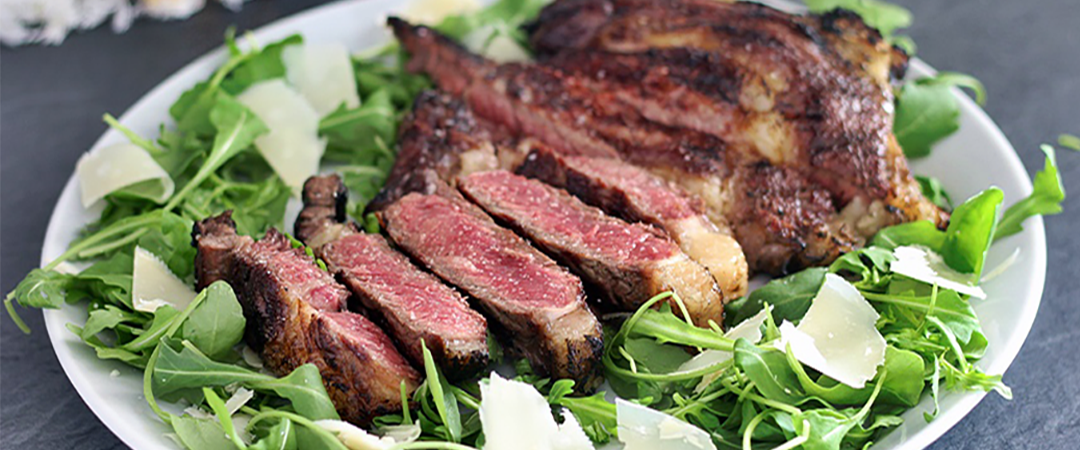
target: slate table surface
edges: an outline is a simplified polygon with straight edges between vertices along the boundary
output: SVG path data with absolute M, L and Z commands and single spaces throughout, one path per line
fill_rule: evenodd
M 224 29 L 233 24 L 243 31 L 322 3 L 309 0 L 256 0 L 234 14 L 214 3 L 187 21 L 165 23 L 139 20 L 127 34 L 117 35 L 105 28 L 71 35 L 61 46 L 0 49 L 0 278 L 2 292 L 9 292 L 38 261 L 49 215 L 80 154 L 87 150 L 105 129 L 99 118 L 104 111 L 119 115 L 156 84 L 198 56 L 220 45 Z M 1042 167 L 1038 144 L 1054 140 L 1062 132 L 1080 133 L 1080 1 L 1070 0 L 989 1 L 898 0 L 913 11 L 916 23 L 908 32 L 918 44 L 918 56 L 940 70 L 964 71 L 981 79 L 990 94 L 986 109 L 1016 148 L 1030 171 Z M 1047 221 L 1049 256 L 1046 289 L 1033 330 L 1005 378 L 1016 396 L 1011 402 L 992 394 L 932 447 L 938 449 L 986 449 L 1009 448 L 1070 449 L 1080 448 L 1080 299 L 1080 175 L 1080 154 L 1059 152 L 1060 169 L 1067 186 L 1079 193 L 1066 201 L 1064 213 Z M 125 447 L 86 407 L 64 374 L 50 347 L 41 315 L 33 310 L 23 314 L 34 334 L 24 336 L 6 316 L 0 318 L 0 449 L 105 449 Z M 978 170 L 977 160 L 958 170 Z

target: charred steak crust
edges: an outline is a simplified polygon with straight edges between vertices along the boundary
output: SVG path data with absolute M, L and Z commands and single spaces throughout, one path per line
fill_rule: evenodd
M 420 93 L 414 101 L 413 109 L 403 121 L 398 132 L 399 152 L 383 189 L 366 207 L 368 212 L 379 211 L 409 192 L 434 193 L 442 187 L 437 180 L 449 182 L 460 174 L 478 170 L 489 170 L 495 168 L 498 163 L 488 130 L 478 124 L 476 119 L 460 100 L 441 92 L 428 90 Z
M 551 377 L 572 379 L 586 392 L 599 383 L 602 334 L 599 322 L 586 306 L 581 281 L 511 232 L 496 225 L 493 220 L 475 206 L 458 197 L 410 193 L 384 209 L 378 216 L 384 230 L 398 246 L 441 278 L 465 292 L 488 318 L 492 327 L 510 340 L 511 346 L 525 355 L 535 369 Z
M 364 312 L 387 330 L 416 367 L 423 367 L 422 341 L 429 348 L 435 361 L 449 378 L 464 379 L 474 376 L 489 363 L 486 319 L 470 308 L 464 298 L 431 274 L 424 272 L 410 262 L 408 258 L 393 249 L 381 235 L 360 233 L 355 227 L 344 227 L 345 214 L 327 215 L 333 205 L 341 205 L 347 202 L 347 191 L 339 176 L 331 175 L 312 177 L 305 182 L 303 194 L 304 206 L 295 226 L 302 240 L 312 243 L 315 254 L 323 259 L 331 273 L 347 287 Z
M 515 131 L 522 137 L 535 137 L 562 155 L 617 158 L 642 167 L 665 179 L 676 183 L 706 203 L 709 218 L 718 223 L 753 220 L 758 217 L 747 213 L 748 206 L 736 201 L 753 189 L 740 184 L 754 169 L 757 159 L 748 161 L 744 153 L 729 150 L 724 142 L 714 136 L 690 129 L 669 127 L 650 121 L 606 92 L 615 89 L 607 83 L 565 73 L 542 65 L 514 64 L 498 66 L 469 53 L 431 29 L 413 26 L 399 20 L 392 20 L 396 34 L 411 54 L 410 68 L 429 73 L 440 87 L 463 97 L 475 113 Z M 786 229 L 799 232 L 798 236 L 771 237 L 761 232 L 745 240 L 735 226 L 736 236 L 745 252 L 752 253 L 762 249 L 803 260 L 828 262 L 817 254 L 801 255 L 809 250 L 835 254 L 829 247 L 852 248 L 859 239 L 846 230 L 834 206 L 824 214 L 812 214 L 816 221 L 793 221 Z M 749 256 L 750 270 L 779 274 L 802 263 Z M 759 229 L 768 229 L 776 217 L 783 217 L 786 211 L 775 210 L 780 216 L 760 217 Z M 815 184 L 790 170 L 787 176 L 800 185 Z M 771 184 L 772 191 L 754 193 L 771 196 L 784 192 Z M 800 207 L 797 201 L 786 206 Z
M 346 209 L 348 201 L 348 191 L 338 174 L 332 174 L 325 176 L 313 176 L 305 181 L 302 191 L 303 208 L 300 212 L 294 224 L 294 230 L 296 238 L 308 245 L 316 236 L 324 231 L 328 226 L 347 223 Z
M 420 374 L 405 361 L 385 333 L 361 315 L 342 311 L 347 292 L 298 249 L 292 249 L 284 236 L 272 228 L 262 240 L 255 242 L 250 237 L 237 235 L 228 213 L 197 222 L 193 228 L 193 242 L 198 249 L 196 271 L 200 287 L 221 279 L 228 282 L 236 292 L 246 319 L 245 341 L 261 354 L 268 369 L 282 377 L 305 363 L 314 364 L 319 370 L 328 394 L 342 417 L 351 422 L 366 426 L 376 416 L 400 410 L 400 386 L 403 381 L 410 392 L 420 384 Z
M 607 82 L 614 96 L 655 122 L 707 132 L 738 148 L 752 149 L 775 164 L 789 165 L 828 189 L 842 206 L 857 197 L 885 202 L 892 207 L 892 218 L 880 223 L 925 219 L 943 222 L 943 213 L 908 188 L 915 183 L 891 134 L 891 81 L 903 76 L 909 56 L 890 44 L 852 12 L 838 10 L 822 15 L 796 16 L 750 2 L 719 2 L 703 0 L 559 0 L 546 7 L 529 30 L 533 47 L 541 60 L 572 73 Z
M 609 216 L 558 189 L 505 171 L 491 171 L 474 174 L 459 180 L 459 188 L 465 196 L 501 222 L 523 235 L 554 258 L 571 268 L 587 282 L 604 295 L 605 301 L 623 311 L 633 311 L 650 298 L 665 291 L 674 291 L 683 301 L 690 315 L 698 325 L 708 326 L 709 321 L 723 323 L 722 295 L 714 279 L 705 268 L 690 259 L 665 235 L 648 226 L 627 223 Z
M 779 275 L 809 264 L 820 265 L 859 245 L 883 227 L 903 221 L 929 219 L 943 225 L 948 216 L 921 195 L 891 132 L 889 73 L 897 70 L 899 56 L 866 26 L 849 17 L 801 18 L 760 6 L 699 0 L 561 0 L 550 5 L 531 28 L 533 40 L 546 64 L 495 64 L 471 53 L 432 30 L 391 18 L 393 30 L 410 54 L 409 69 L 429 74 L 440 88 L 463 99 L 479 118 L 493 122 L 520 138 L 536 138 L 564 155 L 620 158 L 675 183 L 705 202 L 709 219 L 733 229 L 752 270 Z M 749 180 L 766 168 L 771 180 Z

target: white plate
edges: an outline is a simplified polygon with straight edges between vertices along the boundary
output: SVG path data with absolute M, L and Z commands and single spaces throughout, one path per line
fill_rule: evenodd
M 99 360 L 91 349 L 65 328 L 66 323 L 84 324 L 86 317 L 85 307 L 79 305 L 44 311 L 48 332 L 58 358 L 70 380 L 91 410 L 128 446 L 142 450 L 176 448 L 175 444 L 162 435 L 170 430 L 150 410 L 142 395 L 141 372 L 118 362 Z M 1025 223 L 1025 231 L 996 244 L 991 250 L 987 267 L 993 267 L 1019 248 L 1017 263 L 1001 276 L 985 284 L 988 300 L 976 302 L 975 308 L 991 346 L 979 366 L 988 373 L 1003 374 L 1019 351 L 1035 318 L 1044 286 L 1046 262 L 1045 231 L 1040 217 Z M 938 177 L 955 200 L 960 200 L 995 184 L 1005 191 L 1007 204 L 1027 195 L 1032 189 L 1027 172 L 1008 141 L 987 115 L 967 97 L 960 95 L 961 130 L 937 146 L 932 157 L 911 163 L 914 173 Z M 399 10 L 404 2 L 393 0 L 366 0 L 329 4 L 276 22 L 254 33 L 258 41 L 265 44 L 299 32 L 309 42 L 341 42 L 357 51 L 387 41 L 389 37 L 380 24 L 389 12 Z M 158 124 L 169 121 L 167 110 L 183 91 L 211 74 L 227 57 L 220 48 L 194 61 L 149 92 L 121 117 L 120 121 L 143 136 L 156 136 Z M 926 447 L 965 416 L 986 394 L 973 392 L 944 394 L 939 417 L 927 424 L 921 414 L 933 407 L 926 399 L 904 415 L 905 423 L 876 445 L 875 449 L 916 449 Z M 97 211 L 85 211 L 80 204 L 75 177 L 70 178 L 54 210 L 42 251 L 42 265 L 60 255 L 82 226 L 95 218 Z M 94 148 L 122 141 L 123 135 L 111 129 L 97 141 Z M 918 59 L 912 63 L 912 75 L 928 75 L 932 70 Z M 118 369 L 119 377 L 109 375 Z

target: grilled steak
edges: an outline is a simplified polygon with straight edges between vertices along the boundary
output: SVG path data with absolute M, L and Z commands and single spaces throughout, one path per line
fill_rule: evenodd
M 346 189 L 337 175 L 311 177 L 305 183 L 303 191 L 304 208 L 300 214 L 295 227 L 299 238 L 312 246 L 317 256 L 323 259 L 329 269 L 354 295 L 366 311 L 380 322 L 417 367 L 424 367 L 421 340 L 432 353 L 435 361 L 448 377 L 462 379 L 475 375 L 488 364 L 487 325 L 484 318 L 470 308 L 464 298 L 433 276 L 417 268 L 403 255 L 391 248 L 382 235 L 361 233 L 351 224 L 344 224 L 345 214 L 329 213 L 343 209 L 347 202 Z
M 598 381 L 603 341 L 599 322 L 585 305 L 582 282 L 510 231 L 498 226 L 479 209 L 459 198 L 411 193 L 384 209 L 379 216 L 384 229 L 395 243 L 442 278 L 470 295 L 492 323 L 493 327 L 506 336 L 537 370 L 554 378 L 571 378 L 584 389 L 591 389 Z
M 719 224 L 729 223 L 746 254 L 751 270 L 780 274 L 811 265 L 827 264 L 841 254 L 859 246 L 881 227 L 905 220 L 930 218 L 942 223 L 945 215 L 921 196 L 898 150 L 880 153 L 877 157 L 844 142 L 896 142 L 890 137 L 887 120 L 831 120 L 843 127 L 844 136 L 825 133 L 814 135 L 797 161 L 770 160 L 749 143 L 760 139 L 735 139 L 729 134 L 708 132 L 677 121 L 668 121 L 627 100 L 623 94 L 634 86 L 648 91 L 648 82 L 624 81 L 604 70 L 575 74 L 576 68 L 529 64 L 496 65 L 469 52 L 430 29 L 391 19 L 396 35 L 411 55 L 410 69 L 429 73 L 441 89 L 463 98 L 477 115 L 524 137 L 535 137 L 562 154 L 601 157 L 618 157 L 673 182 L 704 201 L 709 218 Z M 579 1 L 556 5 L 582 6 L 582 23 L 575 25 L 583 28 L 599 19 L 602 25 L 612 7 Z M 766 120 L 739 133 L 765 137 L 779 136 Z M 819 105 L 813 97 L 802 104 L 818 107 L 798 113 L 814 118 L 819 108 L 833 108 L 835 101 L 827 99 L 830 103 Z M 680 51 L 701 53 L 705 50 L 673 44 L 648 54 Z M 867 91 L 852 93 L 864 102 L 889 103 L 888 93 L 879 90 L 877 100 L 863 98 Z M 701 82 L 724 78 L 722 69 L 715 73 L 700 71 Z M 606 57 L 615 51 L 571 48 L 564 53 L 602 51 Z M 677 96 L 649 91 L 649 98 L 665 99 Z M 770 109 L 780 102 L 755 104 Z M 677 108 L 695 116 L 695 108 Z M 739 97 L 751 94 L 753 89 L 742 89 Z M 558 64 L 558 55 L 550 57 L 551 64 Z M 675 22 L 674 13 L 661 16 Z M 669 55 L 673 63 L 685 57 Z M 844 108 L 841 113 L 859 116 Z M 739 71 L 748 63 L 738 61 Z M 818 94 L 796 90 L 812 97 Z M 851 178 L 850 184 L 836 178 Z M 546 23 L 542 16 L 538 30 Z
M 565 192 L 503 170 L 475 173 L 459 180 L 459 188 L 467 198 L 480 206 L 494 217 L 527 237 L 540 248 L 571 268 L 600 292 L 608 303 L 623 311 L 633 311 L 654 295 L 671 290 L 681 298 L 692 318 L 700 325 L 707 326 L 709 321 L 722 324 L 723 310 L 720 291 L 710 273 L 683 253 L 676 244 L 650 227 L 639 224 L 630 224 L 606 215 L 598 209 L 588 206 Z M 671 301 L 673 308 L 677 308 L 677 302 Z
M 701 206 L 678 188 L 645 170 L 618 160 L 602 158 L 563 156 L 541 146 L 537 146 L 518 169 L 518 173 L 566 190 L 587 203 L 628 221 L 648 223 L 666 231 L 687 255 L 707 268 L 716 280 L 727 301 L 744 295 L 747 287 L 748 268 L 743 251 L 729 230 L 719 228 L 701 212 Z
M 487 129 L 478 125 L 473 115 L 460 100 L 436 91 L 424 91 L 415 98 L 413 109 L 399 128 L 399 152 L 385 186 L 366 208 L 370 212 L 379 211 L 411 191 L 430 194 L 443 185 L 439 180 L 449 183 L 458 175 L 497 168 L 499 163 Z
M 197 268 L 198 286 L 205 286 L 217 280 L 225 280 L 234 288 L 247 320 L 245 341 L 261 355 L 268 369 L 279 375 L 285 375 L 303 364 L 311 363 L 318 367 L 328 394 L 344 419 L 361 425 L 367 425 L 373 417 L 401 410 L 401 382 L 410 391 L 418 386 L 420 377 L 379 328 L 361 315 L 342 311 L 348 293 L 301 251 L 292 248 L 285 236 L 271 229 L 262 240 L 255 242 L 250 237 L 237 235 L 229 213 L 196 222 L 193 232 L 193 242 L 198 249 Z
M 710 218 L 716 223 L 730 223 L 746 254 L 751 270 L 780 273 L 830 261 L 858 245 L 861 239 L 849 230 L 827 190 L 787 167 L 768 167 L 768 173 L 778 174 L 785 184 L 750 179 L 762 172 L 762 162 L 745 159 L 745 152 L 729 152 L 724 141 L 705 133 L 653 123 L 606 92 L 607 83 L 571 75 L 545 66 L 524 64 L 497 65 L 471 54 L 434 31 L 391 19 L 396 35 L 411 54 L 410 68 L 429 73 L 443 90 L 463 97 L 475 113 L 525 137 L 534 136 L 562 154 L 601 157 L 619 157 L 673 182 L 704 201 Z M 811 195 L 825 193 L 827 202 L 802 203 L 799 198 L 786 198 L 790 194 Z M 753 231 L 753 236 L 743 239 L 739 230 Z
M 892 133 L 892 102 L 891 77 L 902 77 L 909 57 L 889 44 L 855 14 L 840 9 L 823 15 L 795 16 L 752 2 L 720 2 L 705 0 L 560 0 L 546 7 L 531 28 L 531 42 L 543 61 L 567 71 L 605 82 L 613 96 L 654 122 L 709 133 L 744 151 L 754 153 L 776 165 L 791 166 L 823 186 L 843 205 L 858 199 L 854 209 L 863 209 L 875 202 L 885 205 L 865 212 L 880 215 L 877 223 L 852 224 L 861 235 L 873 234 L 881 226 L 904 220 L 929 219 L 944 223 L 944 213 L 922 197 Z

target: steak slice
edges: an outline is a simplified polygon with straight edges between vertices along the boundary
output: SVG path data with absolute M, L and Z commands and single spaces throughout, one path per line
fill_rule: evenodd
M 410 193 L 385 209 L 378 215 L 383 228 L 395 243 L 439 276 L 469 294 L 488 317 L 538 371 L 554 378 L 573 380 L 586 391 L 598 384 L 603 341 L 600 323 L 585 305 L 582 282 L 512 232 L 498 226 L 478 208 L 458 198 Z
M 421 340 L 427 346 L 438 365 L 449 378 L 464 379 L 475 375 L 488 364 L 487 324 L 483 316 L 471 309 L 463 297 L 434 276 L 417 268 L 405 256 L 391 248 L 381 235 L 360 233 L 352 224 L 344 224 L 344 214 L 325 214 L 347 203 L 346 190 L 338 175 L 313 176 L 305 182 L 303 192 L 304 207 L 296 223 L 297 236 L 309 244 L 330 270 L 353 294 L 365 310 L 382 325 L 397 342 L 416 367 L 424 367 Z
M 383 188 L 367 207 L 368 212 L 379 211 L 409 192 L 434 193 L 444 184 L 438 181 L 450 182 L 459 175 L 498 168 L 499 162 L 488 130 L 478 124 L 476 119 L 461 101 L 441 92 L 429 90 L 419 94 L 415 100 L 412 110 L 402 123 L 398 133 L 399 151 L 393 167 Z
M 609 304 L 622 311 L 634 311 L 650 298 L 665 291 L 673 291 L 681 298 L 691 318 L 699 325 L 707 326 L 710 320 L 720 325 L 723 318 L 722 296 L 716 282 L 707 270 L 684 254 L 675 243 L 646 225 L 630 224 L 606 215 L 598 209 L 589 206 L 565 192 L 539 182 L 503 170 L 475 173 L 459 180 L 459 188 L 464 195 L 494 217 L 527 237 L 540 248 L 571 268 L 586 281 L 597 288 Z M 677 303 L 672 299 L 672 307 L 678 309 Z
M 747 288 L 748 268 L 742 249 L 729 230 L 720 228 L 702 213 L 700 202 L 696 202 L 680 189 L 645 170 L 619 160 L 573 156 L 563 156 L 538 145 L 518 168 L 518 173 L 566 190 L 588 204 L 602 209 L 607 213 L 631 222 L 642 222 L 656 226 L 665 231 L 687 255 L 707 268 L 716 280 L 724 295 L 725 302 L 744 295 Z
M 224 280 L 234 288 L 247 321 L 244 341 L 261 354 L 267 368 L 278 376 L 284 376 L 303 364 L 312 363 L 319 369 L 326 390 L 343 419 L 364 426 L 377 416 L 401 411 L 401 383 L 410 391 L 419 386 L 420 376 L 397 350 L 387 335 L 363 316 L 342 310 L 348 293 L 300 250 L 291 248 L 287 238 L 272 228 L 262 240 L 255 242 L 250 237 L 237 235 L 230 214 L 226 213 L 196 223 L 193 232 L 194 243 L 198 250 L 197 267 L 198 286 L 205 286 L 214 281 Z

